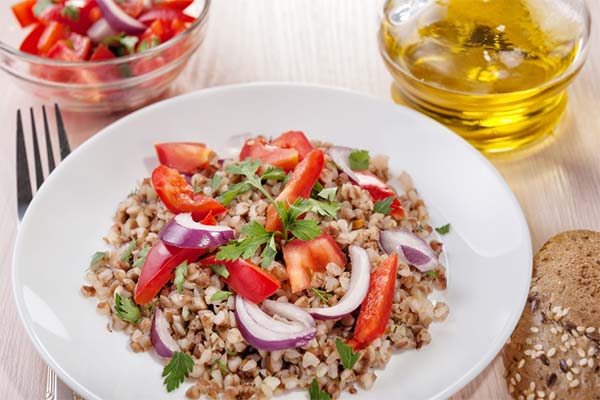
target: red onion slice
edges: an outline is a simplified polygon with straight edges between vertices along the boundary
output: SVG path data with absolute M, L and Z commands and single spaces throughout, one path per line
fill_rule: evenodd
M 262 304 L 264 310 L 272 314 L 275 314 L 291 321 L 297 321 L 296 324 L 312 327 L 316 326 L 314 319 L 303 309 L 295 304 L 270 300 L 266 299 Z
M 237 324 L 240 331 L 245 340 L 252 346 L 260 350 L 270 351 L 301 347 L 309 343 L 316 336 L 316 326 L 305 326 L 300 320 L 293 321 L 289 324 L 277 320 L 267 314 L 256 305 L 248 301 L 239 295 L 236 295 L 235 304 L 235 315 Z M 286 329 L 286 331 L 276 330 L 277 329 Z M 266 322 L 267 326 L 262 324 Z M 304 316 L 301 320 L 305 320 Z
M 414 233 L 404 229 L 396 229 L 392 230 L 380 231 L 379 236 L 379 243 L 381 248 L 388 254 L 396 252 L 403 261 L 418 268 L 421 272 L 426 272 L 435 268 L 439 263 L 437 256 L 426 241 Z
M 88 29 L 87 34 L 94 43 L 101 43 L 105 39 L 112 36 L 116 36 L 117 32 L 111 28 L 107 21 L 103 17 L 97 21 Z
M 160 308 L 156 307 L 154 313 L 150 335 L 151 342 L 156 352 L 161 357 L 170 359 L 175 351 L 180 351 L 180 347 L 170 334 L 169 329 L 169 324 Z
M 336 319 L 341 318 L 351 313 L 360 306 L 368 291 L 370 280 L 371 263 L 367 251 L 363 248 L 356 245 L 352 245 L 348 248 L 352 266 L 350 285 L 348 290 L 340 301 L 335 305 L 331 307 L 319 308 L 310 308 L 306 310 L 315 318 L 320 319 Z
M 124 10 L 120 8 L 114 0 L 96 0 L 103 16 L 111 27 L 118 32 L 124 32 L 127 34 L 139 34 L 145 32 L 146 26 L 141 22 L 127 14 Z
M 234 230 L 228 227 L 220 226 L 205 225 L 194 221 L 190 213 L 182 213 L 176 215 L 168 224 L 163 227 L 159 233 L 159 238 L 167 244 L 179 248 L 202 249 L 218 246 L 226 243 L 234 238 Z
M 349 176 L 349 178 L 355 182 L 359 181 L 358 177 L 354 173 L 349 163 L 349 156 L 355 149 L 347 147 L 339 146 L 334 146 L 329 149 L 327 153 L 338 168 Z

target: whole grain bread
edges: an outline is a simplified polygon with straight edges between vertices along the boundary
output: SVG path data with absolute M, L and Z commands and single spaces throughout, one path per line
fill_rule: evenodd
M 533 274 L 529 297 L 524 312 L 504 351 L 504 362 L 507 372 L 506 378 L 511 395 L 518 400 L 557 399 L 582 400 L 600 400 L 600 233 L 586 230 L 563 232 L 550 239 L 534 257 Z

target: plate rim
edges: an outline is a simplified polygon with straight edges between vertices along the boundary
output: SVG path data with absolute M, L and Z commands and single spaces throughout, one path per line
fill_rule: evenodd
M 167 103 L 185 102 L 189 98 L 209 96 L 213 93 L 261 88 L 286 88 L 331 91 L 362 98 L 386 107 L 395 106 L 410 114 L 415 118 L 437 126 L 441 134 L 449 135 L 465 151 L 470 153 L 491 172 L 508 196 L 520 220 L 520 229 L 523 233 L 524 246 L 529 260 L 532 260 L 533 254 L 531 235 L 528 223 L 522 208 L 514 193 L 504 178 L 491 162 L 464 139 L 439 122 L 406 106 L 394 103 L 390 100 L 342 87 L 310 83 L 270 81 L 229 84 L 200 89 L 178 95 L 138 109 L 114 121 L 80 144 L 71 154 L 83 151 L 108 135 L 116 128 L 141 114 L 149 113 L 162 107 Z M 17 271 L 17 251 L 22 245 L 22 230 L 18 229 L 23 221 L 27 221 L 30 208 L 36 204 L 39 197 L 35 195 L 18 227 L 11 260 L 11 290 L 19 319 L 35 349 L 49 367 L 73 390 L 88 400 L 103 400 L 70 376 L 50 354 L 25 318 L 26 307 L 18 292 Z M 481 355 L 476 363 L 452 384 L 433 396 L 429 400 L 445 399 L 455 394 L 476 378 L 487 368 L 502 349 L 518 323 L 528 295 L 531 281 L 532 261 L 526 265 L 528 279 L 521 294 L 519 311 L 512 314 L 501 331 L 498 340 L 489 346 L 489 350 Z M 56 166 L 56 170 L 67 169 L 73 157 L 68 157 Z M 44 182 L 52 182 L 58 174 L 51 174 Z M 44 192 L 52 184 L 42 185 L 38 192 Z

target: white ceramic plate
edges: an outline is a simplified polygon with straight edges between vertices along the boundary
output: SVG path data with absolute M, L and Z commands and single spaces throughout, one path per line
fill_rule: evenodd
M 183 399 L 187 385 L 168 395 L 162 385 L 161 375 L 162 365 L 149 354 L 134 354 L 128 348 L 128 337 L 121 332 L 109 333 L 106 328 L 107 319 L 95 312 L 96 301 L 82 297 L 80 290 L 89 260 L 94 251 L 104 248 L 101 238 L 108 231 L 115 208 L 143 177 L 149 176 L 149 161 L 154 159 L 153 143 L 160 141 L 202 141 L 217 149 L 231 135 L 247 132 L 275 135 L 290 129 L 304 130 L 310 137 L 389 155 L 392 172 L 409 171 L 431 211 L 434 225 L 452 224 L 451 234 L 443 237 L 449 263 L 449 282 L 447 291 L 435 295 L 450 304 L 450 315 L 447 321 L 431 326 L 432 343 L 421 350 L 395 354 L 385 370 L 377 371 L 378 377 L 372 391 L 343 398 L 380 399 L 443 399 L 457 391 L 484 369 L 502 347 L 516 324 L 526 299 L 531 274 L 531 243 L 527 225 L 517 201 L 502 178 L 487 160 L 461 139 L 437 123 L 411 110 L 386 102 L 341 90 L 285 84 L 255 84 L 210 89 L 167 100 L 134 113 L 111 125 L 82 145 L 55 170 L 32 202 L 20 227 L 13 260 L 13 288 L 20 317 L 37 350 L 63 380 L 87 399 Z M 289 393 L 285 399 L 307 399 L 306 391 Z

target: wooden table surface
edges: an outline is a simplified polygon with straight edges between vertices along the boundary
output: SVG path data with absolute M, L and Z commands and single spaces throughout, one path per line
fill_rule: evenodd
M 218 0 L 213 2 L 210 25 L 207 39 L 175 84 L 169 95 L 207 87 L 243 82 L 266 81 L 288 81 L 313 83 L 346 88 L 388 99 L 391 80 L 378 52 L 376 38 L 379 12 L 378 1 L 368 0 Z M 593 28 L 589 58 L 580 75 L 571 87 L 568 111 L 555 132 L 556 136 L 537 152 L 509 156 L 492 160 L 512 188 L 525 212 L 531 231 L 535 252 L 551 235 L 567 229 L 588 228 L 600 230 L 600 150 L 600 50 L 597 46 L 600 35 L 597 25 Z M 0 139 L 0 313 L 0 399 L 23 400 L 42 400 L 45 384 L 45 365 L 34 349 L 18 319 L 10 287 L 10 265 L 16 232 L 15 147 L 15 111 L 19 109 L 42 104 L 16 86 L 7 74 L 0 72 L 0 118 L 4 126 Z M 456 395 L 452 399 L 509 399 L 502 376 L 502 360 L 498 357 L 483 373 Z M 72 147 L 78 145 L 120 116 L 95 116 L 66 113 L 65 120 Z M 592 16 L 600 20 L 600 2 L 589 0 Z M 4 2 L 0 12 L 9 12 Z

